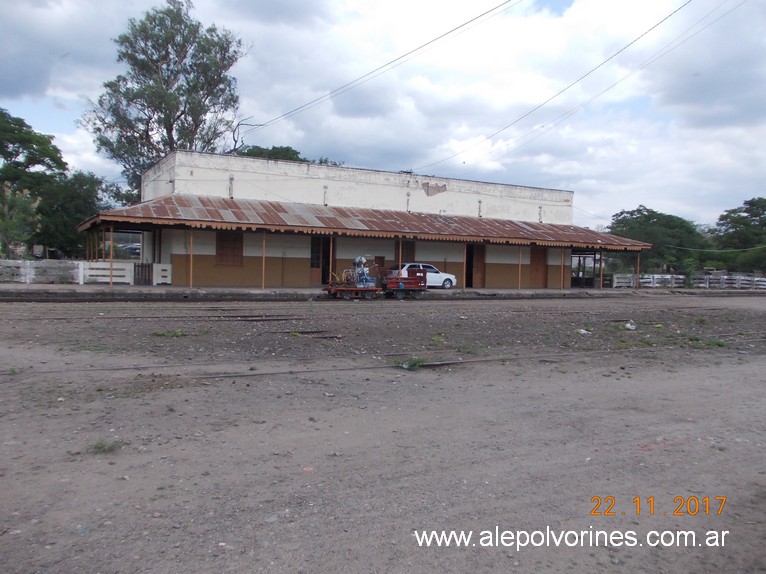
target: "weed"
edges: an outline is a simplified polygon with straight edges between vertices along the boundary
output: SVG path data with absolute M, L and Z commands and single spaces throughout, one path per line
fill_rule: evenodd
M 701 317 L 697 317 L 696 322 L 699 325 L 707 325 L 709 322 L 709 318 L 705 316 L 699 316 Z
M 87 452 L 94 454 L 113 454 L 122 448 L 126 443 L 121 440 L 108 441 L 102 438 L 87 447 Z
M 300 333 L 295 331 L 289 333 L 289 336 L 294 337 L 299 337 L 300 335 Z
M 8 373 L 10 375 L 16 375 L 18 371 L 17 371 L 16 367 L 10 367 Z
M 720 339 L 711 339 L 706 342 L 706 346 L 709 348 L 718 347 L 726 347 L 726 342 Z
M 445 334 L 441 332 L 439 332 L 431 338 L 431 344 L 434 345 L 440 345 L 444 343 L 445 339 Z
M 175 329 L 171 330 L 160 331 L 152 333 L 153 336 L 162 337 L 170 337 L 175 338 L 187 336 L 184 332 L 179 329 Z
M 482 350 L 487 348 L 487 345 L 481 342 L 478 342 L 474 344 L 459 344 L 454 347 L 456 351 L 467 354 L 473 354 L 477 353 Z
M 625 339 L 620 339 L 618 345 L 618 349 L 621 350 L 627 350 L 631 348 L 631 344 Z
M 418 369 L 429 362 L 427 359 L 422 357 L 412 357 L 404 361 L 397 359 L 393 359 L 391 362 L 392 366 L 400 367 L 405 369 L 414 371 Z

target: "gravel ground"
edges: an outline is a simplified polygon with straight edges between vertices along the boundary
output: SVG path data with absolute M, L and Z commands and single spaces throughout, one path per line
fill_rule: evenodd
M 635 294 L 601 299 L 522 300 L 93 303 L 0 303 L 0 571 L 6 573 L 411 572 L 766 572 L 766 487 L 765 446 L 766 298 Z M 415 531 L 473 531 L 467 547 L 420 546 Z M 665 542 L 679 530 L 695 532 L 695 547 L 649 545 L 646 534 L 666 531 Z M 537 544 L 548 531 L 566 537 Z M 526 547 L 515 544 L 537 530 Z

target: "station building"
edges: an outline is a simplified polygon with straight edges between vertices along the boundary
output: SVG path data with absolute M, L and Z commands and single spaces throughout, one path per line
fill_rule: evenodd
M 142 263 L 169 267 L 173 285 L 199 287 L 321 287 L 360 255 L 383 269 L 402 262 L 426 262 L 458 277 L 457 288 L 562 289 L 581 284 L 582 269 L 591 268 L 592 286 L 599 286 L 599 266 L 605 252 L 641 252 L 651 245 L 573 225 L 573 192 L 420 175 L 409 172 L 389 172 L 319 164 L 180 151 L 173 152 L 143 175 L 140 204 L 99 212 L 78 227 L 89 234 L 89 258 L 105 257 L 100 247 L 116 231 L 142 232 Z

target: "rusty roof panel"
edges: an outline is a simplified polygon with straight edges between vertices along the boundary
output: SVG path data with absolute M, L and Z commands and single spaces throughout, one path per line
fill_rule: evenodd
M 80 225 L 81 230 L 103 223 L 146 224 L 185 224 L 214 228 L 229 227 L 233 225 L 247 229 L 266 228 L 297 232 L 306 231 L 315 232 L 323 228 L 338 233 L 349 232 L 370 237 L 419 236 L 455 241 L 489 241 L 501 243 L 524 244 L 534 243 L 580 247 L 639 250 L 649 248 L 649 244 L 576 226 L 475 217 L 442 215 L 356 208 L 343 208 L 318 205 L 173 194 L 132 206 L 102 212 Z

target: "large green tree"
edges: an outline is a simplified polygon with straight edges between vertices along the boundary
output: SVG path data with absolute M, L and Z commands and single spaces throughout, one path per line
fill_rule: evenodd
M 0 249 L 4 257 L 10 257 L 12 248 L 18 244 L 29 244 L 32 236 L 39 224 L 37 210 L 38 204 L 44 190 L 58 177 L 65 173 L 66 165 L 62 158 L 60 150 L 53 144 L 53 137 L 35 132 L 23 119 L 11 116 L 7 110 L 0 108 Z
M 58 176 L 41 190 L 37 206 L 38 224 L 31 238 L 35 244 L 54 249 L 62 256 L 69 258 L 83 257 L 85 236 L 77 231 L 77 225 L 103 208 L 105 200 L 111 186 L 102 179 L 91 173 L 77 171 Z
M 691 271 L 701 266 L 705 249 L 710 249 L 709 243 L 694 223 L 677 216 L 661 213 L 641 205 L 637 209 L 628 211 L 624 210 L 614 215 L 608 232 L 624 237 L 650 243 L 653 247 L 642 256 L 642 269 L 653 271 L 663 271 L 670 268 L 680 271 Z
M 766 198 L 754 198 L 744 201 L 742 206 L 725 211 L 718 219 L 716 226 L 715 239 L 719 248 L 723 250 L 732 250 L 724 255 L 727 265 L 731 270 L 748 272 L 755 271 L 766 272 Z
M 80 122 L 93 134 L 98 151 L 122 165 L 129 187 L 136 192 L 130 199 L 137 200 L 141 174 L 173 150 L 190 150 L 204 152 L 220 151 L 225 135 L 233 130 L 239 102 L 235 78 L 228 73 L 244 53 L 241 41 L 229 31 L 212 26 L 205 28 L 189 14 L 193 6 L 190 0 L 166 0 L 165 7 L 152 9 L 140 20 L 130 19 L 127 31 L 116 38 L 118 61 L 127 65 L 127 71 L 104 84 L 105 90 Z

